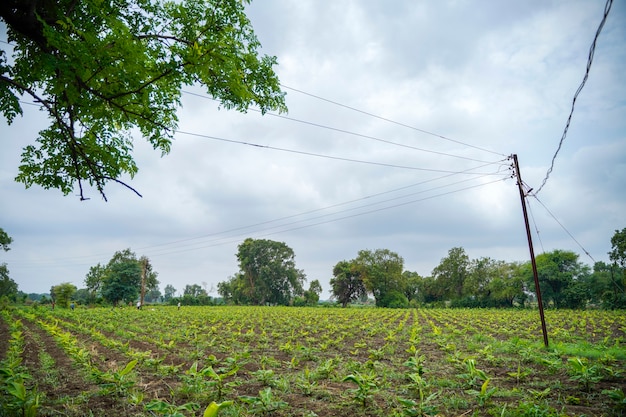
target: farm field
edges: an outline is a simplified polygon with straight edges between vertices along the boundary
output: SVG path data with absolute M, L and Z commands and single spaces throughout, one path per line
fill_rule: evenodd
M 545 311 L 551 347 L 544 349 L 537 310 L 491 310 L 253 307 L 184 307 L 156 306 L 138 310 L 130 307 L 83 309 L 20 308 L 3 311 L 0 323 L 0 377 L 4 414 L 54 416 L 202 416 L 210 403 L 225 403 L 218 416 L 619 416 L 626 415 L 626 313 L 622 311 Z

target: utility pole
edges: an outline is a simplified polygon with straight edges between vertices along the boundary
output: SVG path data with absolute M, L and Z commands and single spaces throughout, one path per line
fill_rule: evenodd
M 520 195 L 523 213 L 527 236 L 531 260 L 532 269 L 533 273 L 536 293 L 540 315 L 544 344 L 547 349 L 549 346 L 546 325 L 540 288 L 536 263 L 532 241 L 531 229 L 530 228 L 525 200 L 526 194 L 523 188 L 523 184 L 518 162 L 517 155 L 513 153 L 514 168 Z

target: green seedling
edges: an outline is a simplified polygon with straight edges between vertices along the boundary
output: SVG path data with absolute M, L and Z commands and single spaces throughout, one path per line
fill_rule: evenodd
M 577 381 L 584 389 L 585 391 L 589 391 L 591 384 L 599 382 L 602 378 L 599 367 L 595 365 L 589 365 L 588 360 L 584 358 L 575 357 L 568 360 L 570 370 L 571 380 Z
M 378 376 L 372 372 L 365 374 L 358 372 L 356 372 L 345 377 L 342 381 L 349 381 L 357 384 L 357 389 L 349 390 L 353 395 L 354 401 L 364 407 L 366 407 L 367 403 L 373 398 L 373 394 L 378 391 Z
M 260 391 L 258 396 L 243 396 L 239 397 L 240 400 L 250 405 L 249 412 L 254 415 L 269 415 L 288 406 L 289 405 L 285 402 L 275 398 L 270 387 Z

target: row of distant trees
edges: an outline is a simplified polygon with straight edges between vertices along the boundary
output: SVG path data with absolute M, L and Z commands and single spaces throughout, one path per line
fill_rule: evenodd
M 333 297 L 344 306 L 371 294 L 379 307 L 402 307 L 426 304 L 457 307 L 504 307 L 523 306 L 535 296 L 534 279 L 531 262 L 509 262 L 494 260 L 488 257 L 471 260 L 461 246 L 450 250 L 428 277 L 421 277 L 418 273 L 404 270 L 402 256 L 385 249 L 360 251 L 355 259 L 340 262 L 335 265 L 331 284 Z M 626 229 L 616 231 L 611 240 L 612 249 L 609 253 L 610 263 L 596 262 L 592 268 L 579 261 L 579 255 L 571 251 L 556 250 L 536 256 L 537 273 L 543 302 L 546 307 L 563 308 L 584 308 L 590 305 L 610 309 L 626 308 Z
M 361 250 L 354 259 L 340 261 L 333 268 L 330 283 L 332 297 L 344 307 L 351 303 L 373 296 L 376 306 L 398 308 L 423 305 L 462 307 L 505 307 L 524 306 L 530 301 L 534 301 L 534 278 L 530 262 L 506 262 L 488 258 L 470 259 L 462 247 L 451 248 L 427 278 L 404 268 L 404 260 L 400 255 L 387 249 Z M 621 231 L 617 230 L 611 240 L 612 249 L 609 253 L 610 263 L 596 262 L 592 268 L 579 261 L 579 255 L 571 251 L 555 250 L 535 257 L 544 306 L 558 308 L 584 308 L 591 305 L 609 309 L 626 308 L 626 228 Z M 297 305 L 316 304 L 322 289 L 317 280 L 312 282 L 308 290 L 304 290 L 305 273 L 295 267 L 294 252 L 284 242 L 248 239 L 238 247 L 239 272 L 225 281 L 218 284 L 218 291 L 227 303 L 261 305 L 265 304 L 284 305 Z
M 84 304 L 108 304 L 133 303 L 143 295 L 143 301 L 188 305 L 211 305 L 219 303 L 246 305 L 316 305 L 323 290 L 318 280 L 313 280 L 305 290 L 306 276 L 302 270 L 296 268 L 294 251 L 284 243 L 270 240 L 246 239 L 238 248 L 239 271 L 216 286 L 221 299 L 210 297 L 205 286 L 196 284 L 186 285 L 180 296 L 176 296 L 177 290 L 171 285 L 166 286 L 163 294 L 159 291 L 157 275 L 147 257 L 138 257 L 129 249 L 116 252 L 108 263 L 91 267 L 85 278 L 85 288 L 78 289 L 69 282 L 50 287 L 50 300 L 61 306 L 68 306 L 72 300 Z M 404 268 L 404 260 L 400 255 L 387 249 L 361 250 L 354 259 L 340 261 L 332 268 L 331 297 L 344 307 L 353 302 L 364 301 L 371 295 L 379 307 L 404 307 L 424 305 L 463 307 L 504 307 L 523 306 L 534 299 L 534 280 L 530 262 L 506 262 L 488 258 L 470 259 L 462 247 L 451 248 L 427 278 Z M 611 240 L 610 263 L 596 262 L 592 268 L 579 261 L 579 255 L 570 251 L 556 250 L 538 255 L 536 259 L 538 276 L 545 306 L 557 308 L 584 308 L 590 305 L 609 309 L 626 308 L 626 229 L 616 231 Z M 0 294 L 16 300 L 17 286 L 8 276 L 7 266 L 3 263 L 0 267 Z M 0 243 L 3 250 L 7 251 L 12 240 L 0 228 Z M 39 297 L 41 303 L 47 299 Z

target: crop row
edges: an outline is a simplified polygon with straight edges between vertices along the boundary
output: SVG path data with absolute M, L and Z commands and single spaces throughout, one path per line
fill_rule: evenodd
M 609 415 L 624 408 L 625 342 L 626 316 L 611 312 L 547 312 L 552 347 L 543 349 L 536 311 L 527 310 L 429 310 L 327 309 L 268 307 L 158 307 L 139 310 L 129 308 L 61 310 L 36 309 L 16 310 L 3 319 L 12 326 L 24 322 L 34 337 L 51 338 L 64 352 L 87 385 L 93 384 L 91 406 L 95 397 L 113 398 L 126 415 L 168 415 L 187 416 L 224 407 L 220 415 L 276 415 L 280 416 L 383 415 L 402 416 L 473 413 L 477 415 L 571 415 L 572 410 L 589 415 Z M 50 412 L 56 405 L 44 403 L 42 409 Z

